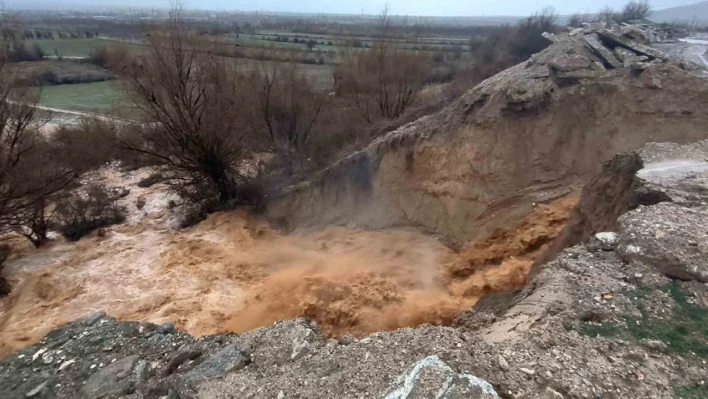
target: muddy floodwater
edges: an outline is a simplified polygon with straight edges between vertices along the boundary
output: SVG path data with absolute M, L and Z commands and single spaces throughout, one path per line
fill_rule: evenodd
M 468 309 L 484 294 L 518 288 L 524 285 L 531 263 L 546 243 L 560 231 L 576 198 L 564 198 L 547 205 L 541 205 L 520 225 L 456 252 L 434 239 L 412 230 L 365 231 L 335 227 L 322 231 L 298 231 L 285 235 L 241 211 L 218 213 L 191 229 L 174 231 L 167 228 L 169 197 L 160 185 L 141 190 L 135 184 L 145 173 L 121 174 L 111 170 L 104 175 L 108 181 L 129 187 L 132 193 L 123 200 L 130 214 L 127 224 L 113 227 L 102 236 L 87 237 L 76 243 L 57 241 L 39 250 L 30 249 L 20 238 L 5 238 L 17 251 L 6 270 L 14 288 L 12 294 L 0 302 L 0 354 L 5 354 L 36 342 L 50 330 L 77 318 L 102 311 L 123 320 L 175 323 L 177 327 L 197 336 L 228 332 L 240 332 L 281 320 L 304 316 L 315 319 L 329 336 L 358 335 L 425 323 L 450 324 L 461 311 Z M 147 200 L 143 210 L 135 209 L 134 201 L 140 196 Z

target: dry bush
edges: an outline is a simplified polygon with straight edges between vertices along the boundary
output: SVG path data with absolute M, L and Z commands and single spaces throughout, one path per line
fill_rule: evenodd
M 586 23 L 595 22 L 596 18 L 591 15 L 592 14 L 586 13 L 573 13 L 569 18 L 568 22 L 568 26 L 576 28 L 581 27 Z
M 621 14 L 617 13 L 615 10 L 608 6 L 604 6 L 598 13 L 598 21 L 606 22 L 610 21 L 614 21 L 621 20 Z
M 50 216 L 46 212 L 46 205 L 79 177 L 80 173 L 60 161 L 67 156 L 60 152 L 38 132 L 38 128 L 41 123 L 38 119 L 35 106 L 38 100 L 38 91 L 31 88 L 17 88 L 15 78 L 5 69 L 6 54 L 2 53 L 0 57 L 0 231 L 14 230 L 26 236 L 36 247 L 47 241 L 47 224 Z
M 243 98 L 242 82 L 236 78 L 232 65 L 223 58 L 214 55 L 204 48 L 205 42 L 187 28 L 177 16 L 168 23 L 168 31 L 150 33 L 145 53 L 128 56 L 120 64 L 112 63 L 115 70 L 124 80 L 128 94 L 147 118 L 145 125 L 132 127 L 133 137 L 120 136 L 121 143 L 128 149 L 144 154 L 154 162 L 171 187 L 184 198 L 194 199 L 206 206 L 216 203 L 244 204 L 255 201 L 249 186 L 253 178 L 240 169 L 246 150 L 242 142 L 248 130 L 244 120 L 244 104 L 253 99 Z
M 431 62 L 429 58 L 400 48 L 394 43 L 382 41 L 377 43 L 368 50 L 348 54 L 345 60 L 339 67 L 337 73 L 337 92 L 349 100 L 352 105 L 358 110 L 360 115 L 367 123 L 372 124 L 381 119 L 395 119 L 402 115 L 415 100 L 431 68 Z
M 519 62 L 524 60 L 548 47 L 551 43 L 541 35 L 545 32 L 553 33 L 557 31 L 556 22 L 557 18 L 552 8 L 547 8 L 525 19 L 519 24 L 512 49 L 512 56 Z
M 246 78 L 251 84 L 252 96 L 255 106 L 250 108 L 248 118 L 251 126 L 255 133 L 269 143 L 282 164 L 290 174 L 294 173 L 302 164 L 307 157 L 309 152 L 310 137 L 321 114 L 326 97 L 325 93 L 315 90 L 310 82 L 295 64 L 274 64 L 266 64 L 261 68 L 253 68 Z
M 93 183 L 76 191 L 67 197 L 59 200 L 56 205 L 56 211 L 57 219 L 56 228 L 67 240 L 76 241 L 97 229 L 123 222 L 125 218 L 125 209 L 117 204 L 120 194 L 107 188 L 103 184 Z
M 84 118 L 78 126 L 72 126 L 64 125 L 58 128 L 52 135 L 53 143 L 62 153 L 72 155 L 64 158 L 63 162 L 74 170 L 83 172 L 97 169 L 111 162 L 118 161 L 127 164 L 135 163 L 135 154 L 124 149 L 120 144 L 117 133 L 118 127 L 111 121 L 94 118 Z
M 92 64 L 103 68 L 109 67 L 108 66 L 110 56 L 109 52 L 108 47 L 104 46 L 100 46 L 90 52 L 89 56 L 87 61 Z
M 620 15 L 621 19 L 619 22 L 628 22 L 634 20 L 638 20 L 646 18 L 650 16 L 652 12 L 652 8 L 648 1 L 649 0 L 633 0 L 624 6 Z

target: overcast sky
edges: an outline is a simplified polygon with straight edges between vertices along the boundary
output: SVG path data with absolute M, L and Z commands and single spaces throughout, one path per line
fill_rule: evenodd
M 558 13 L 567 14 L 578 11 L 595 11 L 606 5 L 618 8 L 627 1 L 623 0 L 605 0 L 601 1 L 585 0 L 184 0 L 187 8 L 223 10 L 300 12 L 313 13 L 336 13 L 357 14 L 362 12 L 376 15 L 387 2 L 392 14 L 407 15 L 444 16 L 527 15 L 541 9 L 546 5 L 554 7 Z M 5 0 L 5 3 L 15 8 L 30 4 L 35 8 L 43 6 L 53 9 L 60 7 L 93 6 L 167 7 L 169 0 Z M 651 0 L 650 3 L 657 9 L 696 3 L 698 0 Z

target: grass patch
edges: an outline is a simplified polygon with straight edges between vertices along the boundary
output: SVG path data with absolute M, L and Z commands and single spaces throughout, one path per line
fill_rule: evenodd
M 641 318 L 625 317 L 626 327 L 610 322 L 595 323 L 585 322 L 581 323 L 579 330 L 581 334 L 591 337 L 620 337 L 625 339 L 644 340 L 658 340 L 667 344 L 669 352 L 682 354 L 693 353 L 702 358 L 708 358 L 708 310 L 690 302 L 688 294 L 678 281 L 673 281 L 660 289 L 673 298 L 675 302 L 675 310 L 668 320 L 654 319 L 647 313 L 640 301 L 637 305 L 642 314 Z M 647 287 L 640 287 L 635 290 L 628 291 L 625 295 L 630 298 L 641 300 L 645 299 L 652 290 Z
M 47 107 L 77 111 L 90 112 L 104 114 L 111 114 L 114 109 L 119 105 L 122 95 L 114 82 L 101 82 L 82 84 L 60 85 L 56 86 L 46 87 L 42 90 L 40 105 Z
M 57 51 L 62 57 L 87 57 L 96 49 L 103 46 L 109 47 L 119 42 L 116 41 L 98 38 L 78 38 L 76 39 L 39 39 L 27 41 L 27 45 L 38 44 L 44 50 L 47 56 L 55 56 Z M 129 43 L 122 43 L 132 50 L 142 48 L 141 44 Z
M 708 386 L 688 386 L 674 387 L 674 392 L 677 397 L 683 399 L 703 399 L 708 398 Z

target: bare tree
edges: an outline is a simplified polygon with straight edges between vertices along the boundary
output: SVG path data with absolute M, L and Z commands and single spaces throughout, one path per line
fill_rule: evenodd
M 47 141 L 39 134 L 38 129 L 42 122 L 38 120 L 36 105 L 39 93 L 35 89 L 17 87 L 13 76 L 8 73 L 3 58 L 0 62 L 0 230 L 14 230 L 28 238 L 37 247 L 47 241 L 48 217 L 46 206 L 56 194 L 62 191 L 78 178 L 80 172 L 59 161 L 58 155 Z
M 597 20 L 601 22 L 606 22 L 614 20 L 619 20 L 621 17 L 615 10 L 608 6 L 605 6 L 599 11 L 597 16 Z
M 127 94 L 147 117 L 147 123 L 135 131 L 135 136 L 120 138 L 127 148 L 147 155 L 159 167 L 174 189 L 184 196 L 224 202 L 238 202 L 246 200 L 240 188 L 249 183 L 250 178 L 240 170 L 244 152 L 242 140 L 245 134 L 242 112 L 244 100 L 241 94 L 241 84 L 227 60 L 209 51 L 209 44 L 190 30 L 182 20 L 179 4 L 173 4 L 173 14 L 166 31 L 154 31 L 149 35 L 147 51 L 142 54 L 126 57 L 112 67 L 124 79 Z
M 649 0 L 633 0 L 625 5 L 621 13 L 621 22 L 625 22 L 647 18 L 652 12 L 652 8 L 648 1 Z
M 355 51 L 344 55 L 345 61 L 340 66 L 336 74 L 337 91 L 350 100 L 367 123 L 373 123 L 380 119 L 395 119 L 401 116 L 415 100 L 424 83 L 426 75 L 430 70 L 430 58 L 401 48 L 396 41 L 388 40 L 384 37 L 373 45 L 369 50 L 361 52 Z M 378 30 L 382 36 L 388 35 L 391 28 L 391 19 L 386 5 L 379 18 L 379 25 Z
M 314 90 L 311 84 L 303 73 L 293 64 L 272 63 L 251 72 L 249 79 L 255 85 L 254 96 L 257 102 L 257 106 L 250 120 L 254 129 L 272 145 L 274 149 L 291 173 L 294 169 L 304 158 L 307 153 L 307 146 L 310 136 L 321 113 L 325 100 L 325 95 L 320 91 Z

